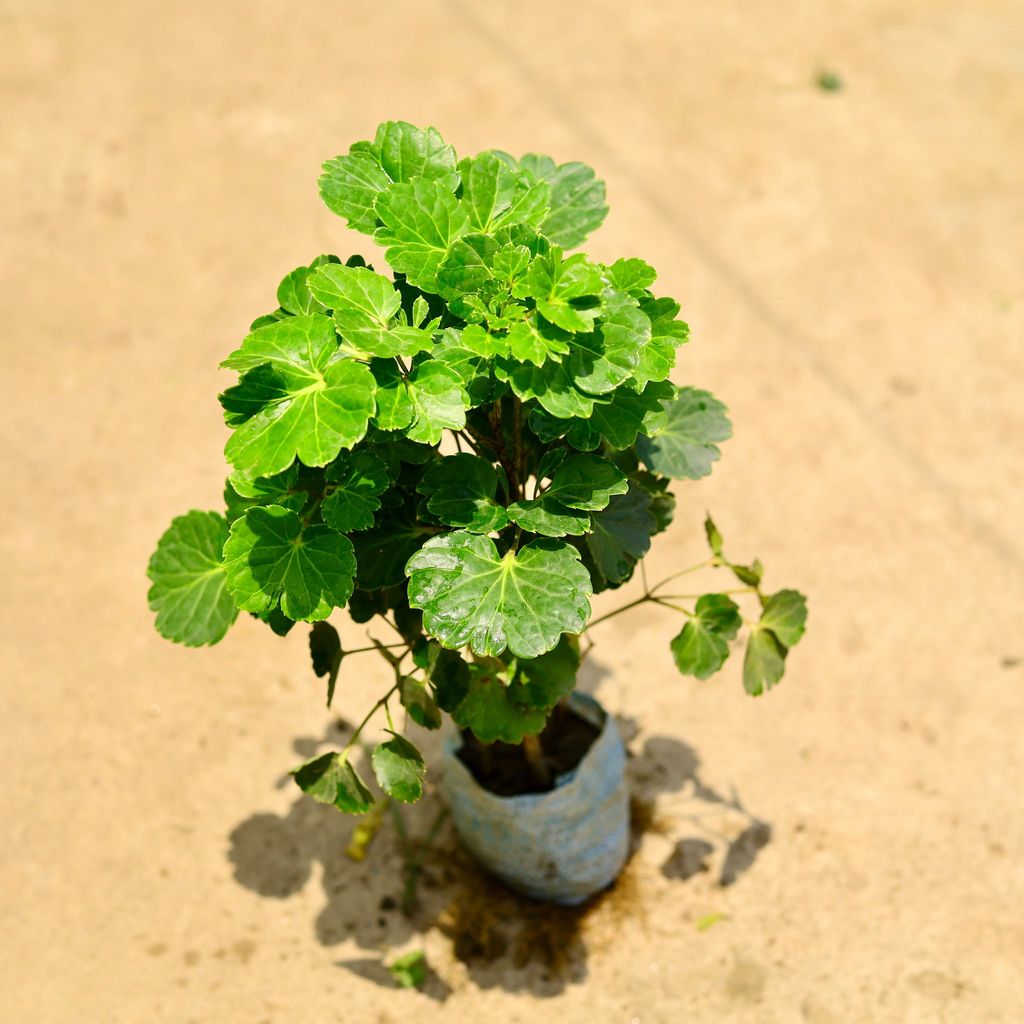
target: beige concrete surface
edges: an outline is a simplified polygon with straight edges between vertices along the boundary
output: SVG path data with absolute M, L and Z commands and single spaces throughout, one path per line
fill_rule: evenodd
M 722 0 L 718 2 L 373 2 L 5 0 L 0 5 L 4 332 L 0 768 L 0 1020 L 7 1024 L 136 1024 L 559 1020 L 564 1024 L 1002 1022 L 1024 1021 L 1024 629 L 1024 353 L 1024 6 L 1017 0 Z M 743 696 L 736 665 L 707 685 L 677 678 L 666 650 L 672 618 L 652 613 L 603 625 L 585 682 L 631 724 L 635 788 L 656 815 L 618 893 L 566 930 L 567 965 L 509 953 L 465 965 L 452 952 L 469 900 L 445 832 L 414 921 L 379 906 L 400 891 L 398 844 L 387 826 L 361 866 L 343 857 L 352 822 L 299 799 L 280 776 L 329 729 L 300 631 L 283 641 L 244 621 L 213 651 L 179 650 L 156 637 L 145 604 L 145 560 L 171 514 L 218 505 L 223 472 L 218 362 L 272 300 L 280 274 L 322 251 L 368 250 L 318 203 L 317 166 L 391 116 L 437 125 L 461 152 L 494 146 L 592 162 L 607 180 L 612 213 L 592 244 L 597 256 L 642 255 L 660 269 L 662 290 L 681 299 L 694 333 L 676 378 L 709 387 L 730 404 L 737 432 L 710 481 L 681 488 L 677 522 L 651 558 L 657 568 L 688 564 L 709 507 L 738 554 L 763 558 L 770 581 L 809 592 L 812 624 L 783 685 L 761 701 Z M 435 974 L 424 993 L 391 990 L 380 977 L 380 956 L 425 947 Z M 718 885 L 726 846 L 753 817 L 771 824 L 772 838 L 733 886 Z M 343 715 L 365 707 L 382 676 L 351 661 L 339 689 Z M 712 870 L 680 880 L 678 842 L 704 839 Z M 821 67 L 836 69 L 846 88 L 826 94 L 812 84 Z M 498 901 L 499 931 L 530 910 Z M 714 800 L 735 791 L 749 816 Z M 409 821 L 424 830 L 431 806 Z

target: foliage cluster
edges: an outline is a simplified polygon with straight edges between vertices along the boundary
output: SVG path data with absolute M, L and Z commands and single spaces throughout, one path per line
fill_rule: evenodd
M 690 336 L 676 300 L 654 293 L 655 270 L 639 257 L 601 264 L 574 250 L 607 214 L 604 185 L 586 165 L 492 151 L 460 159 L 436 131 L 392 121 L 324 166 L 319 189 L 326 205 L 382 248 L 392 276 L 379 273 L 359 257 L 320 256 L 282 279 L 274 312 L 260 317 L 222 365 L 239 376 L 219 397 L 230 433 L 224 453 L 231 465 L 223 511 L 193 511 L 173 521 L 151 559 L 149 600 L 162 635 L 189 646 L 217 643 L 242 611 L 284 635 L 299 621 L 309 622 L 313 669 L 326 680 L 329 705 L 345 651 L 327 617 L 344 607 L 358 624 L 380 618 L 395 631 L 395 643 L 370 642 L 392 665 L 395 681 L 366 716 L 384 711 L 390 734 L 372 752 L 371 765 L 382 790 L 398 801 L 414 801 L 423 793 L 424 759 L 391 717 L 397 704 L 421 727 L 437 728 L 444 712 L 482 741 L 519 742 L 540 732 L 551 711 L 574 687 L 592 594 L 624 585 L 674 515 L 671 480 L 695 480 L 709 473 L 732 429 L 723 404 L 705 391 L 669 381 L 678 349 Z M 694 596 L 667 593 L 673 574 L 619 610 L 650 601 L 676 610 L 684 621 L 670 646 L 678 670 L 704 680 L 721 668 L 744 621 L 734 595 L 747 592 L 760 605 L 747 641 L 743 678 L 750 694 L 761 694 L 781 679 L 787 652 L 803 633 L 807 606 L 797 591 L 763 592 L 761 566 L 730 562 L 715 524 L 706 520 L 710 558 L 688 570 L 721 566 L 740 586 Z M 293 772 L 303 790 L 348 812 L 365 812 L 375 799 L 348 756 L 362 725 L 344 750 L 316 757 Z

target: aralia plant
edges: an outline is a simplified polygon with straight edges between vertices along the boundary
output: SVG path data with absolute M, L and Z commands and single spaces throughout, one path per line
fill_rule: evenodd
M 314 672 L 325 679 L 329 706 L 343 658 L 362 650 L 380 652 L 394 676 L 343 749 L 315 757 L 292 772 L 302 790 L 349 813 L 366 812 L 375 798 L 348 757 L 370 719 L 381 713 L 389 731 L 369 760 L 382 791 L 401 802 L 421 797 L 425 768 L 421 753 L 396 725 L 399 710 L 425 729 L 439 728 L 444 713 L 479 743 L 523 744 L 527 763 L 543 777 L 545 756 L 536 739 L 552 711 L 573 690 L 580 661 L 580 635 L 598 621 L 647 602 L 675 610 L 681 625 L 668 647 L 680 672 L 704 680 L 720 669 L 745 621 L 735 597 L 745 594 L 753 607 L 743 666 L 745 690 L 758 696 L 782 678 L 787 652 L 805 631 L 806 603 L 796 590 L 764 591 L 761 565 L 733 563 L 711 518 L 706 520 L 708 559 L 668 576 L 619 609 L 592 621 L 590 597 L 627 582 L 674 515 L 670 482 L 707 476 L 732 430 L 724 406 L 706 391 L 669 382 L 679 347 L 689 340 L 677 301 L 654 292 L 655 270 L 639 257 L 602 264 L 575 250 L 606 217 L 605 186 L 586 165 L 492 151 L 461 159 L 436 131 L 391 121 L 323 167 L 319 191 L 328 208 L 383 248 L 389 276 L 359 257 L 320 256 L 283 278 L 274 311 L 260 317 L 222 365 L 239 376 L 219 397 L 230 432 L 225 451 L 230 466 L 223 511 L 192 511 L 172 521 L 149 562 L 149 600 L 161 635 L 189 646 L 215 644 L 243 611 L 282 635 L 306 621 Z M 358 624 L 381 618 L 395 638 L 345 652 L 327 617 L 343 607 Z M 680 594 L 676 579 L 703 568 L 719 568 L 733 581 L 706 594 Z

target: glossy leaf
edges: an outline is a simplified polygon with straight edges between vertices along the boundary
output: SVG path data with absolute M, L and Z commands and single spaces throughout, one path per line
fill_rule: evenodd
M 352 593 L 356 566 L 352 542 L 328 527 L 320 525 L 304 526 L 297 514 L 279 506 L 253 507 L 232 525 L 224 550 L 224 562 L 227 585 L 241 610 L 261 612 L 280 602 L 282 611 L 291 619 L 313 621 L 325 619 L 335 607 L 343 607 Z
M 502 529 L 509 521 L 507 512 L 495 499 L 498 486 L 497 473 L 490 462 L 476 455 L 461 453 L 440 458 L 427 469 L 416 489 L 427 498 L 427 509 L 443 523 L 477 533 L 486 534 Z
M 491 539 L 462 531 L 433 538 L 407 562 L 410 605 L 423 610 L 424 629 L 449 649 L 468 645 L 476 654 L 497 656 L 507 649 L 519 657 L 535 657 L 555 647 L 561 633 L 579 633 L 589 617 L 590 578 L 572 546 L 547 539 L 537 540 L 502 556 Z
M 592 169 L 582 163 L 574 162 L 556 165 L 550 157 L 529 153 L 519 161 L 520 165 L 549 183 L 551 188 L 550 211 L 541 225 L 541 232 L 555 244 L 568 248 L 579 246 L 591 232 L 601 225 L 607 213 L 604 182 L 597 179 Z

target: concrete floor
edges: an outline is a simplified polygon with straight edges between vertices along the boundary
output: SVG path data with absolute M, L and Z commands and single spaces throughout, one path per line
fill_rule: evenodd
M 1017 0 L 724 0 L 718 3 L 500 2 L 142 2 L 0 2 L 5 403 L 0 655 L 3 667 L 0 1019 L 11 1024 L 466 1021 L 660 1022 L 1018 1022 L 1024 1018 L 1024 823 L 1018 789 L 1024 770 L 1024 354 L 1024 6 Z M 811 628 L 782 687 L 756 702 L 742 694 L 737 664 L 706 685 L 676 677 L 666 648 L 673 621 L 656 613 L 603 625 L 586 683 L 631 724 L 635 789 L 656 811 L 621 891 L 566 932 L 567 965 L 504 954 L 489 963 L 460 963 L 450 940 L 473 893 L 436 858 L 418 918 L 378 909 L 400 889 L 398 846 L 389 826 L 360 866 L 342 856 L 352 821 L 301 800 L 281 776 L 329 727 L 300 632 L 282 642 L 244 621 L 213 651 L 179 650 L 156 637 L 145 602 L 145 560 L 171 514 L 218 505 L 223 473 L 218 362 L 272 300 L 280 275 L 322 251 L 368 251 L 317 200 L 318 164 L 393 116 L 436 125 L 461 152 L 493 147 L 588 161 L 606 178 L 612 213 L 590 248 L 600 259 L 640 254 L 660 269 L 660 289 L 681 299 L 693 331 L 676 379 L 710 388 L 729 404 L 737 432 L 710 481 L 681 488 L 677 521 L 651 558 L 668 572 L 700 549 L 702 512 L 709 507 L 738 553 L 764 559 L 771 584 L 799 586 L 811 596 Z M 771 824 L 772 840 L 732 887 L 717 884 L 726 847 L 753 817 Z M 425 993 L 389 989 L 379 958 L 423 947 L 435 972 Z M 354 664 L 339 687 L 341 713 L 359 713 L 382 680 L 376 666 Z M 713 870 L 680 880 L 678 843 L 708 841 Z M 814 86 L 823 68 L 842 76 L 839 93 Z M 735 789 L 748 815 L 713 799 Z

